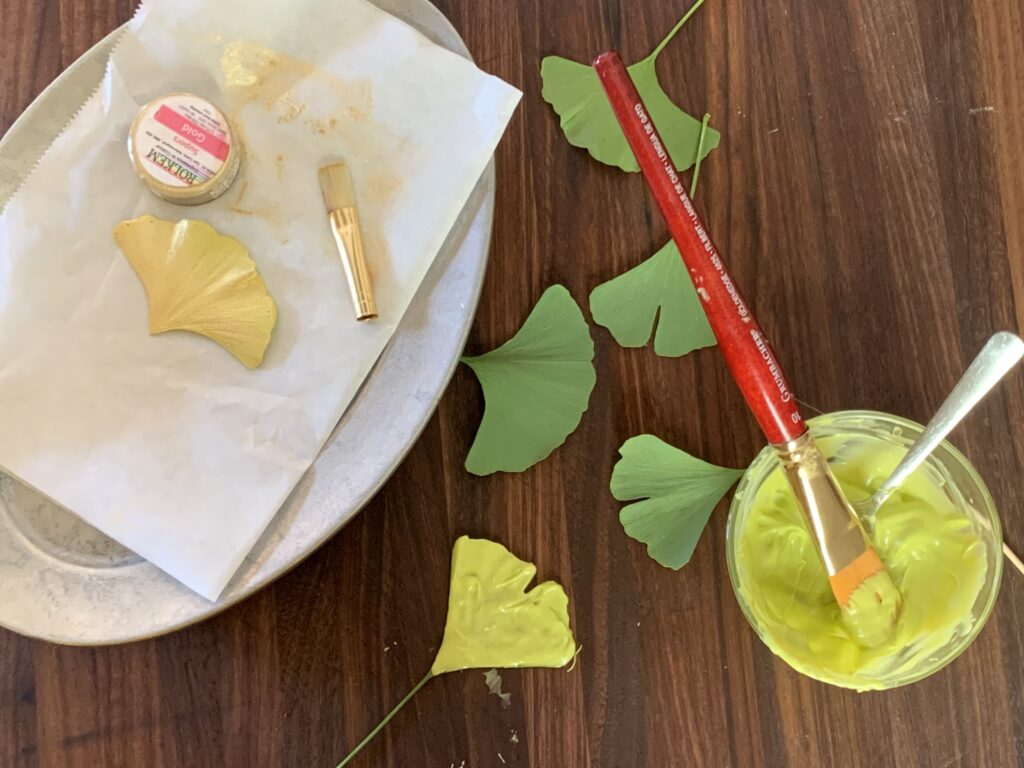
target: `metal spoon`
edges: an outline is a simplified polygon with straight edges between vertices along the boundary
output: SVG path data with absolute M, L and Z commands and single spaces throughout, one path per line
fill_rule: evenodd
M 929 423 L 924 431 L 889 477 L 869 499 L 854 503 L 854 508 L 870 530 L 874 528 L 874 519 L 878 510 L 890 496 L 982 399 L 1024 356 L 1024 340 L 1012 333 L 1000 332 L 991 337 Z M 1004 542 L 1004 551 L 1014 564 L 1024 572 L 1019 560 Z

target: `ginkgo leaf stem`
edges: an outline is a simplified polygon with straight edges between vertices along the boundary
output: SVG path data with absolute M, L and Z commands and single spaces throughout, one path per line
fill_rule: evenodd
M 690 18 L 699 8 L 704 2 L 704 0 L 697 0 L 681 19 L 647 58 L 649 60 L 656 59 L 662 51 L 671 41 L 682 28 Z
M 706 132 L 709 124 L 710 115 L 705 112 L 702 122 L 698 143 L 695 162 L 692 177 L 689 195 L 692 199 L 695 195 L 702 159 L 704 145 Z
M 379 723 L 338 765 L 337 768 L 342 768 L 350 763 L 350 762 L 366 745 L 372 741 L 389 722 L 415 695 L 433 676 L 432 670 L 428 672 L 413 688 Z

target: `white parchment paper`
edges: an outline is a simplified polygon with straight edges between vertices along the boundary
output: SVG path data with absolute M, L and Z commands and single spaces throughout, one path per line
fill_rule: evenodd
M 503 133 L 521 94 L 363 0 L 147 0 L 112 55 L 106 78 L 0 215 L 0 466 L 211 600 L 218 595 L 323 444 L 393 332 Z M 116 223 L 147 213 L 166 219 L 199 218 L 246 244 L 279 307 L 279 322 L 262 368 L 249 372 L 215 343 L 187 332 L 148 336 L 145 291 L 111 238 Z M 241 176 L 223 198 L 198 208 L 177 207 L 152 196 L 135 176 L 124 145 L 131 120 L 144 102 L 171 91 L 192 91 L 222 106 L 246 146 Z M 350 162 L 381 317 L 373 323 L 356 324 L 318 187 L 316 168 L 334 158 Z

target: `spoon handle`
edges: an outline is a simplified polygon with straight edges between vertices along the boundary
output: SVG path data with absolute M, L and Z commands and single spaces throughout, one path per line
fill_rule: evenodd
M 1011 332 L 1000 332 L 991 337 L 932 419 L 920 437 L 882 486 L 875 492 L 870 501 L 870 515 L 874 514 L 888 498 L 926 458 L 995 385 L 1011 370 L 1024 355 L 1024 340 Z

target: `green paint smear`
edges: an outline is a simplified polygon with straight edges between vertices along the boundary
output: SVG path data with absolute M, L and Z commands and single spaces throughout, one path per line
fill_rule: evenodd
M 546 291 L 516 335 L 501 347 L 478 357 L 463 357 L 462 361 L 474 371 L 482 387 L 485 401 L 485 414 L 465 463 L 467 470 L 478 475 L 487 475 L 498 471 L 520 472 L 544 459 L 565 441 L 579 424 L 596 381 L 593 363 L 594 347 L 587 324 L 577 304 L 564 286 L 554 285 Z
M 677 570 L 689 561 L 711 514 L 720 500 L 744 471 L 719 467 L 700 460 L 666 443 L 653 435 L 640 435 L 627 440 L 620 449 L 621 458 L 614 467 L 610 484 L 613 496 L 620 501 L 635 501 L 621 509 L 620 521 L 629 536 L 647 545 L 648 554 L 663 566 Z
M 629 172 L 638 172 L 639 166 L 612 111 L 596 73 L 591 66 L 557 56 L 548 56 L 541 63 L 542 95 L 559 116 L 562 129 L 571 145 L 587 150 L 594 159 Z M 627 68 L 677 168 L 684 171 L 719 145 L 720 133 L 712 128 L 706 128 L 702 149 L 697 153 L 701 142 L 702 122 L 678 108 L 663 90 L 657 78 L 656 61 L 659 55 L 705 0 L 698 0 L 649 56 Z
M 716 341 L 697 294 L 674 241 L 670 241 L 654 255 L 636 267 L 594 289 L 590 296 L 590 309 L 595 322 L 607 328 L 622 347 L 644 347 L 649 342 L 657 317 L 657 327 L 654 340 L 654 352 L 660 356 L 679 357 L 696 349 L 713 346 Z

